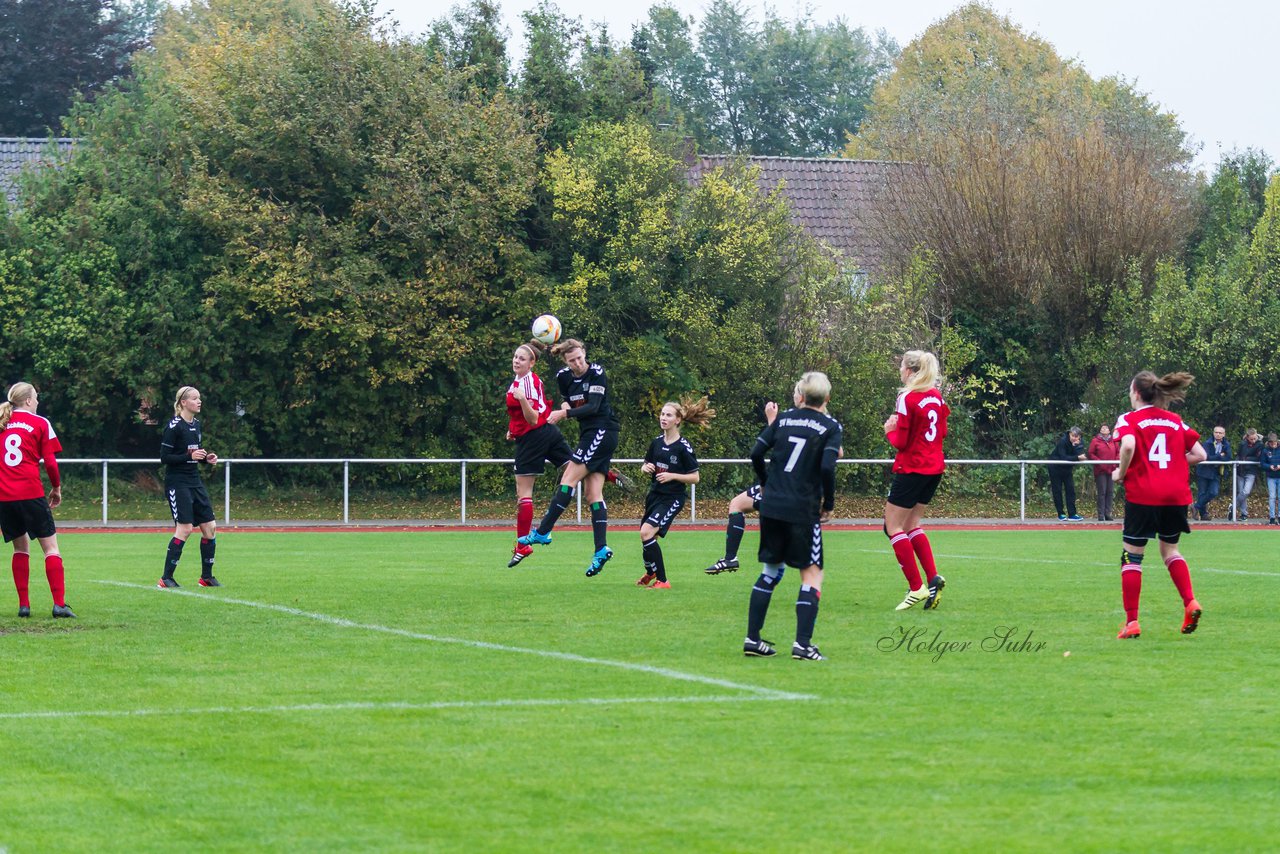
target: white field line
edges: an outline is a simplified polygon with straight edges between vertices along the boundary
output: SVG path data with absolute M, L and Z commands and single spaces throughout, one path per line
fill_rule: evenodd
M 148 585 L 97 579 L 94 583 L 151 591 L 157 595 L 186 596 L 199 601 L 238 605 L 276 612 L 337 626 L 387 634 L 411 639 L 497 651 L 523 654 L 578 663 L 610 667 L 650 674 L 670 679 L 707 685 L 751 694 L 763 699 L 780 700 L 809 700 L 818 699 L 815 695 L 787 692 L 747 685 L 655 666 L 597 658 L 562 652 L 519 647 L 474 640 L 433 635 L 375 624 L 358 623 L 347 619 L 278 605 L 209 594 L 197 594 L 190 591 L 170 589 L 162 592 Z
M 1043 564 L 1119 568 L 1118 561 L 1106 562 L 1086 562 L 1059 559 L 1018 557 L 1001 559 L 1020 563 Z M 1191 570 L 1193 575 L 1198 572 L 1280 578 L 1280 573 L 1272 572 L 1237 570 L 1192 565 Z M 969 555 L 935 552 L 935 558 L 949 560 L 973 560 L 990 561 L 994 558 L 990 555 Z M 858 553 L 883 554 L 891 561 L 893 560 L 892 551 L 886 547 L 885 549 L 855 549 Z
M 795 699 L 801 695 L 785 695 L 781 692 L 774 692 L 779 696 L 753 695 L 717 695 L 682 697 L 644 697 L 553 699 L 500 699 L 489 701 L 445 701 L 422 703 L 400 702 L 369 702 L 323 703 L 269 706 L 185 708 L 150 708 L 114 710 L 44 711 L 0 713 L 0 720 L 90 718 L 121 718 L 192 715 L 267 714 L 289 714 L 303 712 L 342 712 L 423 711 L 456 709 L 554 707 L 579 705 L 602 706 L 630 704 L 730 703 L 783 701 Z

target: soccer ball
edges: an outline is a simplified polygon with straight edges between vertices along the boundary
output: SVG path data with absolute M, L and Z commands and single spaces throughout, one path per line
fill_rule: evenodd
M 561 323 L 554 315 L 544 314 L 535 319 L 532 325 L 532 337 L 542 343 L 548 345 L 554 344 L 560 339 L 562 330 Z

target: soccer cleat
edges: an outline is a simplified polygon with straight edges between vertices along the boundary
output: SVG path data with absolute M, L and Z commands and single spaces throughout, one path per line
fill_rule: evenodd
M 52 610 L 52 616 L 55 618 L 76 618 L 76 614 L 70 609 L 70 607 L 64 604 L 60 606 L 55 605 Z
M 1084 517 L 1078 514 L 1073 514 L 1067 517 L 1068 521 L 1084 521 Z
M 707 575 L 714 575 L 725 571 L 732 572 L 737 571 L 740 565 L 737 558 L 721 558 L 712 565 L 704 570 Z
M 644 575 L 636 581 L 636 586 L 647 587 L 655 581 L 656 577 L 656 573 L 646 571 Z
M 517 539 L 517 543 L 524 546 L 541 545 L 551 544 L 552 539 L 550 534 L 541 534 L 535 530 Z
M 937 609 L 942 590 L 946 583 L 945 578 L 940 575 L 936 575 L 928 583 L 928 595 L 922 607 L 926 610 Z
M 923 585 L 917 590 L 909 591 L 902 603 L 901 603 L 894 609 L 899 611 L 908 609 L 929 597 L 929 589 Z
M 744 655 L 748 657 L 770 657 L 776 655 L 776 650 L 769 641 L 761 640 L 752 640 L 748 638 L 744 640 L 743 651 Z
M 202 587 L 220 587 L 222 586 L 214 576 L 201 576 L 198 580 L 198 585 Z
M 29 618 L 31 613 L 29 606 L 20 606 L 18 610 L 17 616 L 20 618 Z
M 1188 634 L 1195 632 L 1202 614 L 1202 609 L 1197 600 L 1193 599 L 1186 606 L 1184 616 L 1184 621 L 1181 629 L 1181 633 Z
M 648 589 L 669 589 L 672 587 L 668 581 L 657 581 Z
M 797 642 L 793 642 L 792 651 L 792 658 L 798 660 L 823 661 L 826 659 L 815 645 L 802 645 Z
M 601 572 L 606 562 L 612 558 L 613 552 L 608 546 L 604 546 L 595 553 L 591 563 L 584 573 L 588 577 L 593 577 Z
M 1134 639 L 1140 637 L 1141 631 L 1140 626 L 1137 620 L 1126 622 L 1117 636 L 1117 639 Z
M 623 493 L 628 494 L 632 493 L 634 489 L 634 484 L 631 478 L 615 470 L 611 470 L 611 474 L 613 475 L 615 484 Z
M 508 564 L 508 568 L 514 567 L 527 557 L 533 553 L 533 547 L 517 545 Z
M 160 579 L 157 585 L 160 589 L 171 589 L 178 588 L 181 586 L 173 577 L 165 576 Z

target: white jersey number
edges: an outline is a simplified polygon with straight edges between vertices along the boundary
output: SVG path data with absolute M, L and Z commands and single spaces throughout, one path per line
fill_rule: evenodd
M 1166 434 L 1162 433 L 1158 433 L 1152 443 L 1148 455 L 1148 461 L 1155 464 L 1161 469 L 1167 469 L 1172 458 L 1168 452 L 1166 446 Z
M 794 468 L 807 442 L 805 437 L 791 436 L 787 439 L 795 445 L 784 468 L 784 472 L 791 472 Z
M 937 437 L 937 432 L 938 414 L 936 410 L 931 409 L 927 411 L 927 415 L 929 422 L 929 426 L 924 435 L 925 440 L 931 442 Z
M 16 467 L 22 463 L 21 438 L 18 434 L 12 433 L 5 437 L 4 444 L 4 462 L 7 466 Z

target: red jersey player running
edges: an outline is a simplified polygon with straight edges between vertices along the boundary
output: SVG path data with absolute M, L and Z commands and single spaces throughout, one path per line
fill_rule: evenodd
M 1190 533 L 1186 510 L 1192 500 L 1189 485 L 1190 468 L 1207 456 L 1197 432 L 1186 425 L 1182 418 L 1164 407 L 1182 401 L 1195 377 L 1182 371 L 1157 378 L 1151 371 L 1142 371 L 1135 376 L 1128 392 L 1134 410 L 1119 417 L 1114 433 L 1120 440 L 1119 464 L 1112 476 L 1115 482 L 1125 484 L 1125 507 L 1121 564 L 1122 598 L 1127 621 L 1117 636 L 1120 640 L 1140 637 L 1138 615 L 1142 578 L 1142 564 L 1147 540 L 1157 536 L 1163 560 L 1184 604 L 1183 634 L 1195 632 L 1203 610 L 1193 594 L 1188 565 L 1176 547 L 1182 533 Z
M 903 384 L 894 412 L 884 423 L 885 437 L 897 451 L 892 469 L 895 475 L 884 509 L 884 529 L 909 586 L 907 595 L 895 610 L 905 610 L 922 601 L 925 609 L 936 609 L 945 580 L 937 571 L 928 537 L 920 526 L 920 521 L 940 482 L 944 469 L 943 440 L 947 433 L 948 407 L 936 387 L 940 380 L 939 364 L 935 354 L 914 349 L 903 354 L 899 372 Z M 927 584 L 922 579 L 916 560 L 917 556 L 925 572 Z
M 19 382 L 9 388 L 7 402 L 0 404 L 0 439 L 4 461 L 0 468 L 0 525 L 5 541 L 13 543 L 12 572 L 19 600 L 18 617 L 30 617 L 29 587 L 30 537 L 37 537 L 45 556 L 45 570 L 53 601 L 52 617 L 73 619 L 75 615 L 65 602 L 64 568 L 59 551 L 51 508 L 61 504 L 60 477 L 55 454 L 63 449 L 49 420 L 37 415 L 38 393 L 30 383 Z M 52 488 L 50 496 L 46 499 L 39 469 L 42 460 Z

